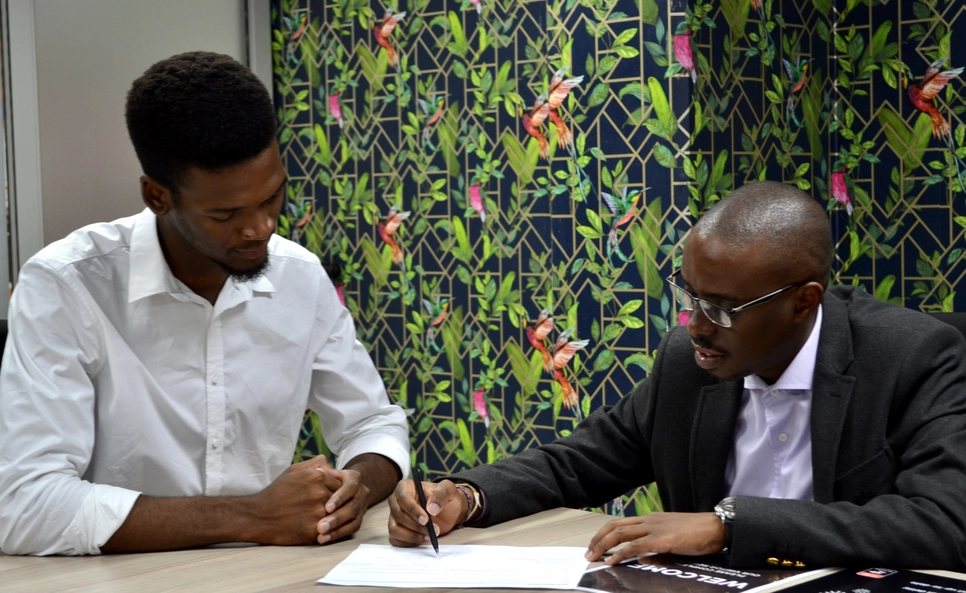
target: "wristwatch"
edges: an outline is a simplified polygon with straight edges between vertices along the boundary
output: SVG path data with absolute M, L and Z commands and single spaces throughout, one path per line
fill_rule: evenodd
M 714 508 L 714 512 L 719 518 L 724 526 L 726 542 L 722 552 L 727 554 L 732 546 L 733 532 L 733 527 L 736 511 L 736 501 L 735 497 L 726 497 L 719 502 Z

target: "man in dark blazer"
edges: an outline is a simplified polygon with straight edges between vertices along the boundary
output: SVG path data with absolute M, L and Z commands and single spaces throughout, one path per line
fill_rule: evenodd
M 853 287 L 827 287 L 833 252 L 825 209 L 806 194 L 790 186 L 763 181 L 742 187 L 702 216 L 687 238 L 681 266 L 668 280 L 682 309 L 692 311 L 687 326 L 675 328 L 664 338 L 649 377 L 614 407 L 602 407 L 580 424 L 571 436 L 491 465 L 478 467 L 425 487 L 435 524 L 442 534 L 461 524 L 485 526 L 558 506 L 597 506 L 643 484 L 656 480 L 666 512 L 613 520 L 590 541 L 587 558 L 596 561 L 610 548 L 626 544 L 605 560 L 611 564 L 649 552 L 701 555 L 725 552 L 732 565 L 836 566 L 865 565 L 966 570 L 966 343 L 956 330 L 925 315 L 882 302 Z M 400 546 L 424 543 L 426 516 L 414 499 L 412 481 L 401 481 L 391 499 L 390 542 Z M 778 390 L 794 374 L 805 375 L 807 385 Z

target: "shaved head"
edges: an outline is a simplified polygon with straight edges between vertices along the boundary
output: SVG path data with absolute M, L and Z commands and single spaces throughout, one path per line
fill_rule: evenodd
M 753 251 L 757 259 L 765 263 L 770 269 L 786 271 L 791 281 L 816 281 L 824 287 L 828 285 L 834 253 L 830 227 L 825 209 L 809 195 L 793 186 L 771 181 L 761 181 L 742 186 L 717 203 L 702 216 L 690 232 L 692 236 L 713 237 L 740 251 Z

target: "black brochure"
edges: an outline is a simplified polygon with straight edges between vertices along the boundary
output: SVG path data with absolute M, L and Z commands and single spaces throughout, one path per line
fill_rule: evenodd
M 800 581 L 830 572 L 830 570 L 815 571 L 784 569 L 736 569 L 723 566 L 712 557 L 690 558 L 667 556 L 653 556 L 613 566 L 598 567 L 585 573 L 578 585 L 579 590 L 604 593 L 747 593 L 785 579 Z M 927 593 L 951 593 L 932 591 Z

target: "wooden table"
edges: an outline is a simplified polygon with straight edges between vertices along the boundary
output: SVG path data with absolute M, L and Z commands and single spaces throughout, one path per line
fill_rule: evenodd
M 304 546 L 286 547 L 270 546 L 214 547 L 186 551 L 80 557 L 24 557 L 0 555 L 0 593 L 92 592 L 145 593 L 235 592 L 244 593 L 267 592 L 345 593 L 413 591 L 418 589 L 396 589 L 376 587 L 343 587 L 320 585 L 314 583 L 340 562 L 361 543 L 388 544 L 388 504 L 382 503 L 368 512 L 359 531 L 350 539 L 326 546 Z M 441 539 L 441 545 L 460 544 L 586 546 L 595 532 L 613 517 L 607 515 L 567 509 L 556 509 L 484 529 L 459 529 Z M 522 589 L 503 590 L 491 589 L 432 589 L 431 592 L 466 591 L 521 593 Z M 966 575 L 944 571 L 922 571 L 962 579 Z
M 309 592 L 313 593 L 377 591 L 383 593 L 406 590 L 374 587 L 339 587 L 314 584 L 361 543 L 388 544 L 388 504 L 382 503 L 368 512 L 359 531 L 350 539 L 326 546 L 279 547 L 275 546 L 219 547 L 172 552 L 74 557 L 21 557 L 0 555 L 0 593 L 86 592 L 91 591 L 133 593 L 180 592 Z M 602 514 L 566 509 L 556 509 L 485 529 L 459 529 L 441 539 L 441 545 L 459 544 L 586 546 L 595 532 L 612 517 Z M 432 589 L 442 593 L 449 589 Z M 495 589 L 480 590 L 493 593 Z

